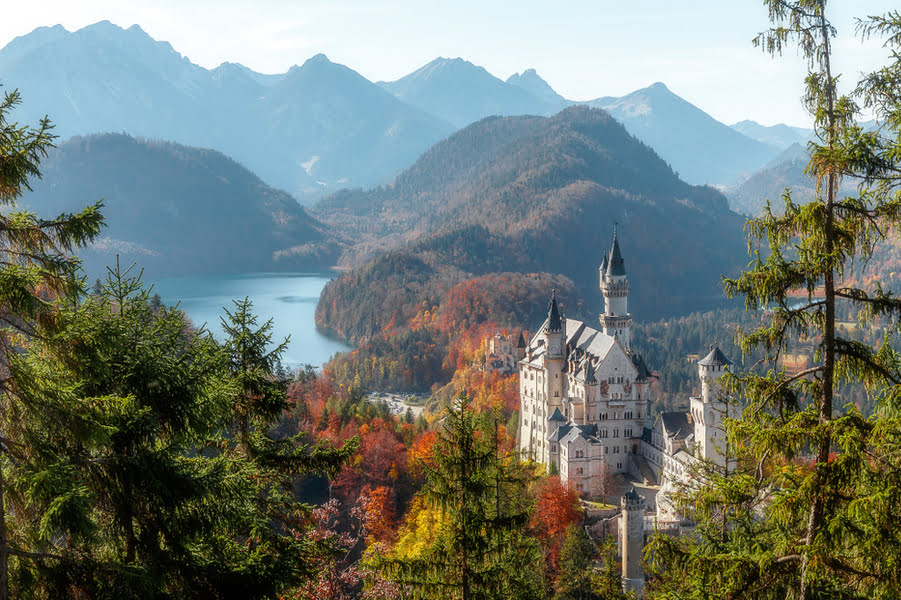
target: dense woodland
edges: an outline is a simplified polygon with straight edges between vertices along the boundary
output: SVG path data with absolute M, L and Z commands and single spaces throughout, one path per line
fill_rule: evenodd
M 104 280 L 88 291 L 75 254 L 103 233 L 102 201 L 46 220 L 16 208 L 54 141 L 48 121 L 22 126 L 13 121 L 20 96 L 12 91 L 0 104 L 0 246 L 0 358 L 6 369 L 0 389 L 0 598 L 277 598 L 285 600 L 499 598 L 624 600 L 612 539 L 589 540 L 583 527 L 589 518 L 574 488 L 516 453 L 517 377 L 484 368 L 486 337 L 532 331 L 543 320 L 549 289 L 556 289 L 568 316 L 593 320 L 598 302 L 583 289 L 598 262 L 589 238 L 609 198 L 619 199 L 622 239 L 651 239 L 673 262 L 652 264 L 659 277 L 689 273 L 668 311 L 706 292 L 684 267 L 731 255 L 707 241 L 673 254 L 679 228 L 697 232 L 732 222 L 718 193 L 678 183 L 659 158 L 642 183 L 638 168 L 609 157 L 646 157 L 649 153 L 600 112 L 572 110 L 555 119 L 487 120 L 479 125 L 499 128 L 497 153 L 527 165 L 522 179 L 459 159 L 495 196 L 440 197 L 455 225 L 421 224 L 412 210 L 395 216 L 422 235 L 387 253 L 376 254 L 327 286 L 317 310 L 317 321 L 360 346 L 317 373 L 309 368 L 285 375 L 278 363 L 284 347 L 255 316 L 249 299 L 224 308 L 222 342 L 149 295 L 138 267 L 111 266 Z M 822 0 L 766 1 L 774 27 L 757 40 L 770 53 L 798 39 L 812 69 L 806 101 L 817 125 L 809 169 L 817 182 L 814 199 L 785 196 L 781 209 L 766 209 L 747 226 L 754 255 L 744 271 L 725 279 L 725 292 L 738 306 L 636 324 L 634 346 L 654 371 L 659 408 L 678 406 L 697 384 L 694 362 L 714 339 L 739 364 L 725 380 L 740 417 L 725 422 L 730 460 L 721 465 L 698 461 L 676 499 L 692 536 L 652 535 L 646 558 L 649 598 L 890 599 L 899 595 L 901 457 L 901 359 L 892 336 L 901 330 L 901 301 L 872 270 L 896 264 L 886 245 L 901 219 L 901 111 L 897 95 L 901 58 L 863 79 L 851 97 L 840 96 L 831 66 L 833 33 Z M 424 415 L 392 415 L 387 406 L 364 398 L 365 388 L 429 390 L 433 401 Z M 540 223 L 558 236 L 541 248 L 521 241 L 517 272 L 501 251 L 480 265 L 475 253 L 501 249 Z M 901 13 L 862 24 L 864 34 L 885 36 L 894 49 L 901 39 Z M 565 252 L 585 257 L 584 280 L 529 267 L 562 261 Z M 644 210 L 661 210 L 677 228 L 636 233 Z M 871 107 L 886 123 L 883 131 L 856 126 L 857 103 Z M 376 213 L 350 226 L 360 235 L 370 226 L 402 238 Z M 640 299 L 641 263 L 636 245 L 633 292 Z M 855 196 L 838 186 L 842 174 L 861 183 Z M 534 125 L 557 146 L 547 154 Z M 604 148 L 596 132 L 624 143 Z M 344 210 L 334 197 L 321 210 Z M 516 153 L 520 141 L 541 151 Z M 522 197 L 535 201 L 508 211 Z M 564 218 L 573 209 L 585 223 Z
M 439 269 L 459 268 L 477 275 L 505 271 L 565 273 L 574 281 L 580 298 L 599 307 L 598 268 L 610 243 L 616 222 L 633 287 L 632 313 L 653 319 L 710 308 L 722 303 L 719 273 L 736 273 L 744 261 L 743 219 L 729 210 L 726 199 L 712 188 L 691 186 L 681 181 L 666 163 L 603 111 L 574 106 L 551 118 L 535 117 L 489 118 L 469 126 L 433 147 L 391 185 L 368 191 L 346 191 L 321 200 L 313 214 L 358 242 L 341 259 L 350 266 L 359 268 L 384 250 L 400 246 Z M 323 325 L 336 331 L 347 325 L 342 322 L 324 320 Z

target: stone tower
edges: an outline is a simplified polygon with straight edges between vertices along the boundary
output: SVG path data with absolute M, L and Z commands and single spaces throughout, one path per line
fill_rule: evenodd
M 622 570 L 621 575 L 625 593 L 633 589 L 640 598 L 644 585 L 644 574 L 641 562 L 645 543 L 644 536 L 644 515 L 645 499 L 637 493 L 634 487 L 621 498 L 620 539 Z
M 718 380 L 728 371 L 728 367 L 733 364 L 715 344 L 710 346 L 709 353 L 698 362 L 698 372 L 701 383 L 701 396 L 690 398 L 690 409 L 694 424 L 695 440 L 698 445 L 701 458 L 712 461 L 721 466 L 726 465 L 724 452 L 726 440 L 722 419 L 727 415 L 728 405 Z
M 566 357 L 565 318 L 561 316 L 556 297 L 556 293 L 554 289 L 549 306 L 547 325 L 543 333 L 543 339 L 545 347 L 544 361 L 546 382 L 544 387 L 547 403 L 547 413 L 552 413 L 555 407 L 561 407 L 564 395 L 564 376 L 563 372 Z
M 609 259 L 606 253 L 600 271 L 600 289 L 603 295 L 605 307 L 603 312 L 600 316 L 600 322 L 603 332 L 611 336 L 616 337 L 626 350 L 630 351 L 630 344 L 632 317 L 628 310 L 628 298 L 630 287 L 615 230 Z

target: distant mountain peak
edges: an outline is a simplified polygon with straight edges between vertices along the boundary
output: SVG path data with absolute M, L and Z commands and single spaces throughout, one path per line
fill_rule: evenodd
M 322 53 L 318 53 L 305 61 L 304 65 L 309 64 L 332 64 L 332 61 L 329 60 L 326 54 Z

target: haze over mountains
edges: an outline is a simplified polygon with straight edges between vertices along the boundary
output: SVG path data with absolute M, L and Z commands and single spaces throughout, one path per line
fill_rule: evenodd
M 713 188 L 685 184 L 650 148 L 638 141 L 604 111 L 573 106 L 552 117 L 493 117 L 477 122 L 436 145 L 390 185 L 367 191 L 344 191 L 321 200 L 314 212 L 319 219 L 355 239 L 372 243 L 356 245 L 344 260 L 357 265 L 385 248 L 400 248 L 437 272 L 461 271 L 476 275 L 504 271 L 564 273 L 573 278 L 591 316 L 600 305 L 596 274 L 616 224 L 633 286 L 629 305 L 644 318 L 706 308 L 721 300 L 720 274 L 729 273 L 746 262 L 742 218 L 729 210 L 726 199 Z
M 386 181 L 453 129 L 451 125 L 401 102 L 347 67 L 332 63 L 321 54 L 279 76 L 263 76 L 239 65 L 226 63 L 211 71 L 198 66 L 176 52 L 168 43 L 155 41 L 136 25 L 125 30 L 105 21 L 71 33 L 59 26 L 40 29 L 14 40 L 0 51 L 0 84 L 19 88 L 25 100 L 16 117 L 29 123 L 50 114 L 62 139 L 79 133 L 118 132 L 217 149 L 240 161 L 270 184 L 301 198 L 346 186 L 365 186 Z
M 270 185 L 284 189 L 306 204 L 341 187 L 366 187 L 389 182 L 428 148 L 454 131 L 486 116 L 528 114 L 549 116 L 572 104 L 553 90 L 532 68 L 502 80 L 466 60 L 439 58 L 397 81 L 374 84 L 352 70 L 318 55 L 280 75 L 261 74 L 236 63 L 225 63 L 212 70 L 195 65 L 165 42 L 155 41 L 136 25 L 126 29 L 102 21 L 72 33 L 59 26 L 41 28 L 15 39 L 0 51 L 0 84 L 21 89 L 25 100 L 17 116 L 28 123 L 50 114 L 61 137 L 114 131 L 216 149 L 238 160 Z M 659 84 L 620 98 L 601 98 L 589 104 L 607 109 L 634 134 L 657 151 L 687 182 L 732 185 L 752 173 L 783 149 L 753 139 L 716 121 Z
M 32 182 L 33 191 L 23 195 L 23 206 L 49 219 L 61 213 L 76 211 L 103 198 L 106 223 L 99 240 L 79 253 L 90 276 L 103 275 L 106 265 L 115 264 L 117 254 L 125 266 L 135 261 L 146 270 L 149 279 L 173 275 L 235 273 L 258 271 L 293 271 L 315 269 L 335 262 L 339 248 L 333 237 L 288 194 L 268 186 L 252 173 L 220 152 L 182 146 L 174 143 L 142 140 L 117 133 L 73 138 L 51 152 L 41 163 L 43 179 Z

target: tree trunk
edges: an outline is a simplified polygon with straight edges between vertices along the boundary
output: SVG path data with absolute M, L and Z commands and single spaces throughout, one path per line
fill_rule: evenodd
M 0 470 L 0 600 L 8 600 L 9 596 L 9 571 L 8 567 L 9 557 L 9 544 L 5 510 L 5 480 L 1 467 Z
M 835 337 L 835 271 L 831 264 L 824 276 L 825 318 L 823 337 L 823 373 L 822 392 L 817 408 L 819 425 L 823 426 L 832 420 L 834 383 Z M 814 494 L 810 510 L 805 541 L 806 546 L 802 560 L 799 600 L 810 600 L 811 594 L 807 576 L 810 558 L 810 548 L 823 522 L 825 498 L 820 488 L 822 484 L 822 470 L 828 467 L 828 458 L 831 445 L 831 435 L 827 434 L 818 441 L 814 467 Z M 827 99 L 827 142 L 830 149 L 834 147 L 836 135 L 836 119 L 834 101 L 835 82 L 831 74 L 829 32 L 824 5 L 820 16 L 824 47 L 823 61 Z M 835 223 L 834 204 L 837 181 L 834 170 L 830 169 L 826 177 L 826 191 L 824 238 L 824 253 L 831 258 L 834 248 Z

